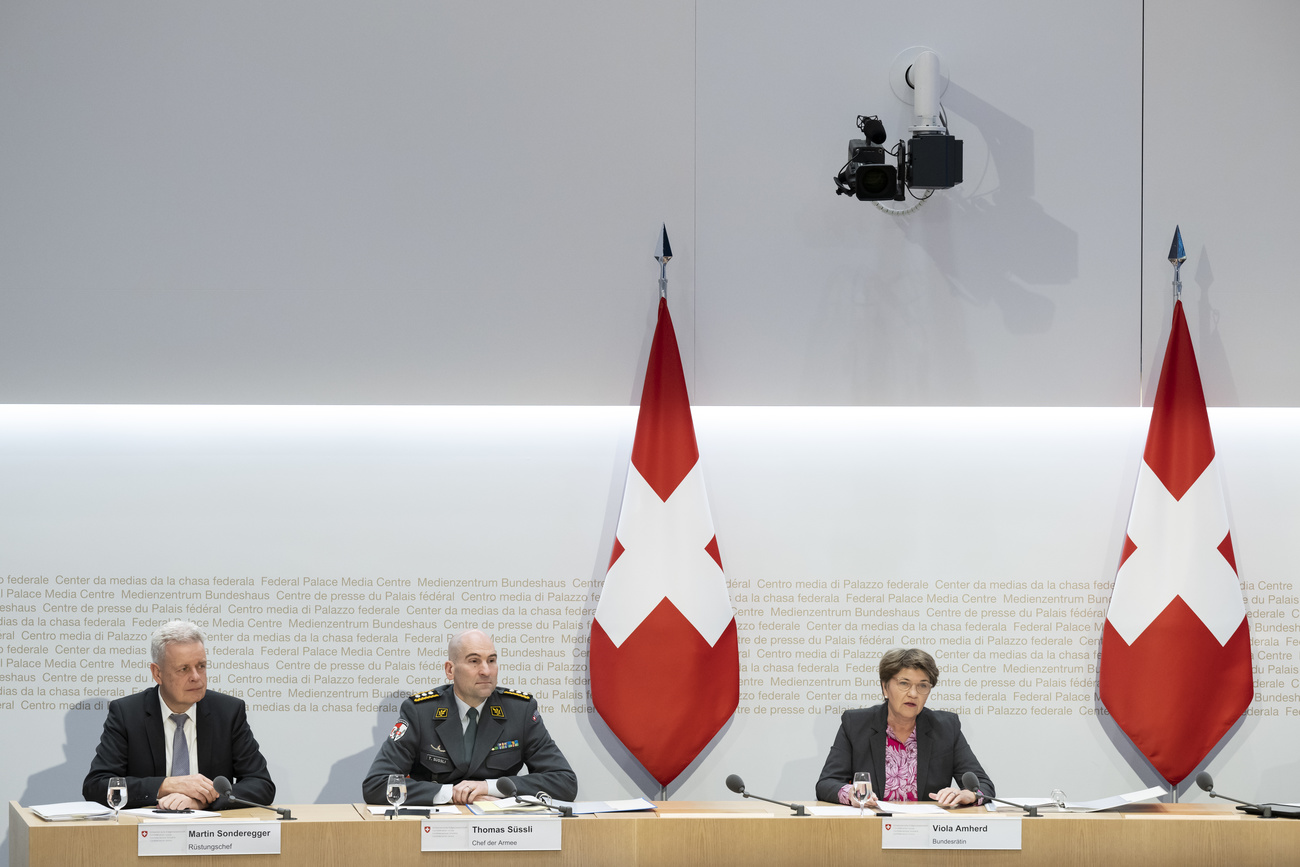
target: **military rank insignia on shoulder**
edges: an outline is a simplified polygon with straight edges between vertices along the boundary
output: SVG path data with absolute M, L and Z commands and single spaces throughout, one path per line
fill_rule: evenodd
M 413 702 L 418 703 L 429 700 L 440 698 L 441 696 L 439 689 L 433 689 L 424 692 L 413 694 L 411 698 Z
M 527 701 L 532 700 L 533 696 L 527 693 L 504 688 L 502 688 L 501 691 L 503 695 Z

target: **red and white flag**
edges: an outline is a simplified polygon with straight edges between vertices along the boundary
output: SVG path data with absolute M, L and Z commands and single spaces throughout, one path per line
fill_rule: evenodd
M 1154 402 L 1143 462 L 1140 468 L 1124 545 L 1103 632 L 1100 666 L 1100 697 L 1120 727 L 1169 783 L 1178 784 L 1190 774 L 1251 704 L 1254 690 L 1249 632 L 1202 386 L 1182 303 L 1178 300 Z
M 735 621 L 707 499 L 680 355 L 666 301 L 661 297 L 612 557 L 593 620 L 590 650 L 591 694 L 594 706 L 614 733 L 663 787 L 681 774 L 733 714 L 739 702 L 739 656 Z

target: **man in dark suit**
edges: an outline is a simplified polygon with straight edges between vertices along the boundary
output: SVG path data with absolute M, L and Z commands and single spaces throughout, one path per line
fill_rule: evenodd
M 470 630 L 453 637 L 444 669 L 451 684 L 411 696 L 402 703 L 397 722 L 380 748 L 363 783 L 364 800 L 371 804 L 385 804 L 387 776 L 398 773 L 406 778 L 408 804 L 470 803 L 503 796 L 497 782 L 507 776 L 521 795 L 543 792 L 560 799 L 573 799 L 577 793 L 577 777 L 543 725 L 536 700 L 528 694 L 497 687 L 497 653 L 492 639 L 479 630 Z M 519 773 L 526 764 L 529 773 Z
M 105 804 L 109 777 L 124 777 L 127 782 L 127 808 L 156 806 L 168 809 L 224 808 L 225 802 L 213 788 L 212 778 L 223 775 L 234 782 L 231 795 L 265 805 L 274 799 L 275 787 L 268 773 L 267 764 L 247 722 L 245 704 L 241 699 L 207 690 L 207 663 L 203 632 L 194 623 L 173 620 L 159 628 L 152 637 L 150 671 L 157 686 L 111 702 L 99 745 L 83 785 L 83 798 Z

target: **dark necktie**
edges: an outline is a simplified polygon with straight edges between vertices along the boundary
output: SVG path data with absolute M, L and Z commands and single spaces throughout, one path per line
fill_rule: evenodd
M 477 731 L 477 726 L 478 710 L 475 708 L 470 708 L 467 713 L 468 723 L 464 731 L 465 757 L 465 762 L 467 766 L 471 763 Z
M 176 725 L 175 735 L 173 743 L 172 776 L 185 776 L 190 774 L 190 760 L 187 740 L 185 734 L 185 724 L 188 719 L 188 714 L 171 714 L 170 718 Z

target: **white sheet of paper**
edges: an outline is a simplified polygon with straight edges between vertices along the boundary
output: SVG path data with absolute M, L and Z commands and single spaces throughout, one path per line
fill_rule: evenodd
M 403 805 L 403 809 L 429 809 L 431 814 L 445 814 L 457 815 L 461 812 L 456 805 L 446 805 L 431 807 L 427 807 L 419 805 Z M 393 808 L 386 806 L 376 806 L 372 805 L 367 808 L 372 815 L 380 816 L 384 815 Z
M 879 810 L 899 815 L 904 814 L 929 814 L 946 815 L 947 811 L 938 805 L 930 803 L 908 802 L 891 802 L 879 801 Z
M 839 805 L 832 806 L 819 805 L 815 806 L 807 806 L 806 809 L 809 815 L 817 817 L 858 817 L 860 812 L 858 807 Z M 870 816 L 874 815 L 874 811 L 868 809 L 866 814 Z
M 112 817 L 113 813 L 111 809 L 101 804 L 86 801 L 31 805 L 29 809 L 36 815 L 48 821 L 65 821 L 87 819 L 100 819 Z
M 1067 810 L 1074 812 L 1093 812 L 1109 809 L 1143 801 L 1155 799 L 1166 794 L 1167 790 L 1162 787 L 1156 786 L 1144 790 L 1090 801 L 1078 802 L 1066 801 Z
M 575 814 L 589 814 L 655 810 L 654 804 L 643 798 L 602 801 L 577 801 L 573 802 L 558 800 L 553 800 L 553 804 L 571 807 Z
M 185 820 L 220 817 L 221 813 L 204 810 L 194 810 L 188 813 L 176 813 L 160 812 L 155 808 L 149 807 L 145 808 L 135 808 L 121 811 L 121 814 L 134 816 L 150 820 L 160 820 L 164 821 L 173 820 Z

